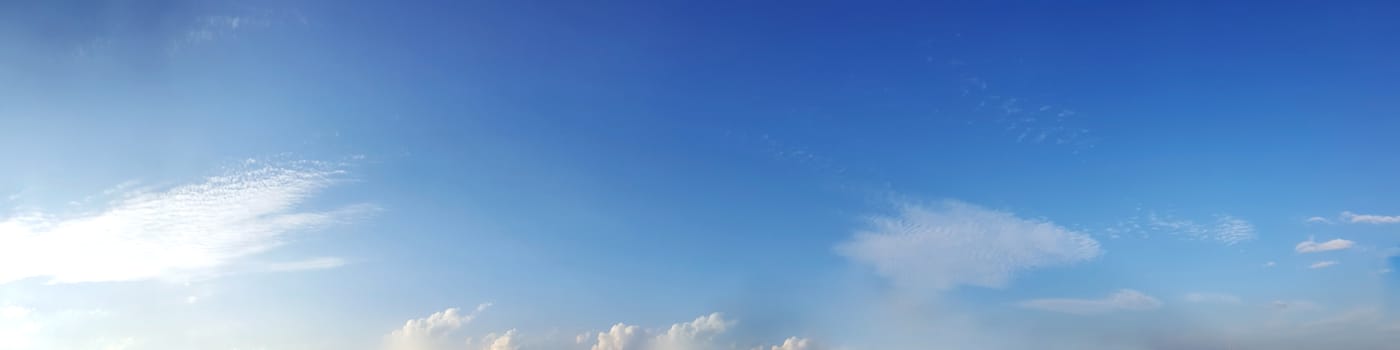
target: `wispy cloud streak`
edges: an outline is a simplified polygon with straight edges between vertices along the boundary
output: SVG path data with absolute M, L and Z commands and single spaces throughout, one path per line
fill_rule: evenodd
M 283 244 L 289 235 L 338 223 L 374 208 L 364 204 L 347 206 L 328 211 L 298 210 L 299 206 L 336 181 L 344 172 L 315 162 L 301 162 L 290 165 L 261 167 L 208 178 L 200 183 L 180 186 L 161 191 L 128 192 L 95 213 L 67 216 L 36 212 L 23 213 L 0 221 L 0 283 L 45 276 L 51 283 L 66 283 L 139 280 L 210 274 L 236 260 Z

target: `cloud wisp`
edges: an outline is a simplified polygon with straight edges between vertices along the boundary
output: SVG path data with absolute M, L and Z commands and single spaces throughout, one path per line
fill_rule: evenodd
M 872 217 L 869 228 L 856 233 L 852 239 L 837 246 L 837 251 L 854 262 L 871 267 L 878 274 L 891 280 L 896 284 L 923 290 L 940 291 L 963 285 L 995 288 L 1004 286 L 1020 271 L 1053 266 L 1068 265 L 1093 259 L 1102 254 L 1099 243 L 1086 234 L 1074 231 L 1045 220 L 1019 218 L 1011 213 L 992 210 L 952 200 L 932 205 L 904 204 L 895 215 Z
M 305 211 L 297 208 L 322 190 L 334 184 L 344 172 L 317 163 L 302 162 L 286 166 L 271 166 L 207 178 L 203 182 L 175 187 L 160 191 L 130 191 L 93 213 L 65 216 L 37 212 L 23 213 L 0 221 L 0 284 L 35 277 L 47 278 L 49 283 L 68 283 L 188 278 L 218 274 L 221 269 L 242 258 L 282 245 L 291 235 L 345 221 L 374 208 L 366 204 L 352 205 L 328 211 Z M 280 266 L 284 270 L 334 267 L 334 260 L 320 260 Z
M 1336 261 L 1322 261 L 1309 265 L 1309 269 L 1320 269 L 1329 267 L 1334 266 L 1340 264 Z
M 1121 311 L 1145 311 L 1159 308 L 1162 304 L 1159 300 L 1136 290 L 1123 289 L 1115 292 L 1102 299 L 1080 299 L 1062 298 L 1040 299 L 1030 300 L 1019 303 L 1021 307 L 1046 311 L 1080 315 L 1100 314 Z
M 1306 241 L 1298 243 L 1295 247 L 1295 251 L 1298 253 L 1315 253 L 1348 249 L 1354 246 L 1355 242 L 1343 239 L 1335 239 L 1324 242 L 1317 242 L 1312 238 L 1310 238 Z
M 1146 237 L 1162 234 L 1176 236 L 1190 240 L 1213 241 L 1230 246 L 1254 240 L 1258 236 L 1253 224 L 1246 220 L 1226 214 L 1216 215 L 1214 220 L 1202 222 L 1194 220 L 1184 219 L 1149 212 L 1145 217 L 1139 216 L 1133 217 L 1105 230 L 1111 236 L 1132 235 Z
M 1345 222 L 1352 223 L 1381 224 L 1391 224 L 1400 223 L 1400 215 L 1392 216 L 1364 214 L 1357 214 L 1349 211 L 1345 211 L 1340 214 L 1341 219 Z

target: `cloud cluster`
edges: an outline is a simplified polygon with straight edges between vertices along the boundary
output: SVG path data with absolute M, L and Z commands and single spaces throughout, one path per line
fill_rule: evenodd
M 961 285 L 988 287 L 1003 287 L 1019 271 L 1052 266 L 1067 265 L 1096 258 L 1102 253 L 1098 242 L 1088 236 L 1044 220 L 1022 219 L 1010 213 L 992 210 L 957 201 L 947 201 L 933 205 L 904 204 L 896 215 L 871 217 L 869 229 L 856 233 L 852 239 L 838 246 L 836 251 L 855 262 L 872 267 L 876 273 L 900 285 L 934 291 L 944 290 Z
M 1335 239 L 1320 243 L 1311 238 L 1306 241 L 1298 243 L 1295 247 L 1295 251 L 1298 253 L 1314 253 L 1347 249 L 1354 246 L 1354 242 L 1349 240 L 1341 239 Z
M 384 338 L 385 348 L 392 350 L 429 350 L 446 348 L 453 342 L 448 335 L 475 319 L 480 313 L 490 307 L 490 303 L 482 303 L 469 313 L 463 313 L 459 308 L 451 308 L 431 314 L 427 317 L 409 320 L 399 329 L 393 331 Z
M 620 323 L 615 325 L 607 332 L 600 332 L 597 336 L 597 341 L 590 350 L 691 350 L 714 349 L 718 347 L 714 343 L 714 338 L 734 326 L 736 322 L 724 319 L 720 313 L 713 313 L 709 315 L 699 317 L 693 321 L 675 324 L 663 332 L 646 330 L 641 328 Z
M 287 166 L 272 166 L 208 178 L 201 183 L 180 186 L 161 191 L 127 191 L 104 208 L 92 213 L 65 217 L 41 212 L 22 213 L 0 221 L 0 284 L 33 277 L 47 277 L 50 283 L 66 283 L 140 280 L 210 274 L 240 258 L 265 251 L 282 244 L 290 234 L 324 227 L 372 209 L 369 205 L 353 205 L 323 212 L 297 210 L 298 206 L 332 184 L 344 172 L 322 165 L 305 162 Z M 323 259 L 278 267 L 289 270 L 332 267 L 339 264 L 338 260 Z
M 667 328 L 653 329 L 618 322 L 606 331 L 582 333 L 570 341 L 560 341 L 546 337 L 531 337 L 527 340 L 519 331 L 512 329 L 502 333 L 490 333 L 477 340 L 470 338 L 456 342 L 450 334 L 472 320 L 477 314 L 464 315 L 457 309 L 453 308 L 419 319 L 411 320 L 402 328 L 386 336 L 385 348 L 389 350 L 455 350 L 459 349 L 480 350 L 558 349 L 619 350 L 705 350 L 738 349 L 734 345 L 722 342 L 719 338 L 734 327 L 738 322 L 726 319 L 719 312 L 701 316 L 691 321 L 674 324 Z M 793 350 L 816 350 L 816 346 L 810 339 L 790 337 L 781 344 L 768 347 L 759 346 L 752 349 Z M 490 304 L 484 304 L 476 310 L 481 310 Z
M 1163 304 L 1155 298 L 1138 291 L 1129 289 L 1123 289 L 1113 293 L 1102 299 L 1072 299 L 1064 298 L 1038 299 L 1021 302 L 1019 306 L 1032 309 L 1080 315 L 1099 314 L 1120 311 L 1141 311 L 1157 309 Z

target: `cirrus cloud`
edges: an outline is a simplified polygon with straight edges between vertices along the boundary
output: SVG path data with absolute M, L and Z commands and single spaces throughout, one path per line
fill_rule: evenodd
M 1306 241 L 1298 243 L 1295 247 L 1295 251 L 1299 253 L 1314 253 L 1347 249 L 1353 247 L 1355 242 L 1343 239 L 1335 239 L 1324 242 L 1317 242 L 1312 238 L 1310 238 Z
M 351 205 L 328 211 L 307 211 L 296 208 L 336 181 L 345 172 L 317 162 L 298 162 L 283 166 L 271 166 L 207 178 L 203 182 L 175 187 L 160 191 L 125 191 L 120 198 L 94 213 L 69 216 L 62 216 L 41 212 L 24 213 L 0 220 L 0 284 L 35 277 L 47 277 L 49 283 L 66 283 L 143 280 L 217 274 L 220 269 L 241 258 L 271 249 L 284 243 L 289 235 L 338 223 L 374 208 L 366 204 Z M 337 260 L 321 260 L 308 264 L 282 266 L 289 270 L 334 267 Z

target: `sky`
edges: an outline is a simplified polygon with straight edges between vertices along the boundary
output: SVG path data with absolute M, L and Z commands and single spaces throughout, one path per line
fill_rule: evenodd
M 1029 1 L 754 2 L 702 1 L 456 1 L 432 2 L 214 1 L 61 1 L 0 1 L 0 217 L 0 349 L 739 350 L 941 349 L 1379 349 L 1400 340 L 1400 173 L 1400 59 L 1400 6 L 1389 2 Z

